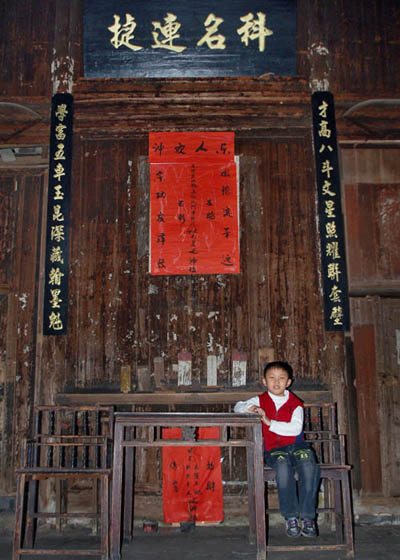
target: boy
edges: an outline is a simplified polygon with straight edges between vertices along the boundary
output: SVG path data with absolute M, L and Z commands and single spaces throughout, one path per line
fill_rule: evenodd
M 261 419 L 264 443 L 264 461 L 270 467 L 276 470 L 276 479 L 281 513 L 286 521 L 286 532 L 289 537 L 297 537 L 301 534 L 306 537 L 317 537 L 317 531 L 315 522 L 316 512 L 316 503 L 320 477 L 320 471 L 309 443 L 305 442 L 303 433 L 304 407 L 302 401 L 288 390 L 293 380 L 293 371 L 290 365 L 285 362 L 275 361 L 267 364 L 264 370 L 263 383 L 267 391 L 246 401 L 238 401 L 233 409 L 235 413 L 258 413 Z M 297 471 L 298 477 L 298 495 L 296 488 L 296 481 L 294 476 Z

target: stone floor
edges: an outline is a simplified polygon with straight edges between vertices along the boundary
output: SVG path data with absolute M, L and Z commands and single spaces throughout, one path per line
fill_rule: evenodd
M 186 528 L 184 532 L 181 527 L 159 527 L 157 531 L 152 533 L 144 532 L 142 527 L 135 527 L 134 542 L 122 545 L 122 560 L 203 560 L 207 559 L 218 560 L 256 559 L 255 547 L 248 544 L 248 527 L 223 525 L 216 527 L 204 527 Z M 355 527 L 355 559 L 360 560 L 400 560 L 400 525 L 366 525 Z M 40 529 L 37 543 L 40 547 L 69 548 L 78 546 L 87 549 L 95 547 L 97 537 L 91 535 L 87 529 L 78 528 L 65 531 L 61 536 L 48 529 Z M 325 560 L 345 558 L 344 553 L 314 551 L 301 552 L 296 550 L 288 552 L 268 552 L 268 560 Z M 319 539 L 290 539 L 285 536 L 283 526 L 273 526 L 270 535 L 270 544 L 312 544 L 313 542 L 328 543 L 332 542 L 332 534 L 322 526 Z M 3 531 L 0 524 L 0 560 L 10 560 L 12 556 L 12 532 L 8 527 Z M 55 559 L 54 555 L 40 555 L 41 560 Z M 60 557 L 69 560 L 79 558 L 72 555 Z M 93 556 L 78 556 L 81 559 L 98 558 Z M 24 556 L 24 558 L 37 558 L 37 556 Z

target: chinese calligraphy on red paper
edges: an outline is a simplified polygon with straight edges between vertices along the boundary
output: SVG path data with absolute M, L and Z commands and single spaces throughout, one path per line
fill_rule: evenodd
M 240 272 L 239 241 L 238 229 L 239 225 L 236 165 L 234 161 L 233 133 L 189 133 L 151 133 L 149 139 L 150 179 L 150 218 L 151 230 L 150 273 L 156 275 L 187 274 L 223 274 Z

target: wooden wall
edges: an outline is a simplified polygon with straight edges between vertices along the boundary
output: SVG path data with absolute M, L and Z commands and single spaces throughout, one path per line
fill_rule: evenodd
M 310 385 L 326 385 L 324 345 L 318 272 L 318 252 L 315 220 L 307 218 L 316 214 L 309 141 L 237 141 L 236 148 L 240 163 L 241 275 L 151 277 L 148 273 L 148 208 L 149 182 L 140 176 L 147 171 L 146 142 L 137 140 L 76 140 L 74 164 L 74 185 L 71 203 L 71 226 L 69 335 L 65 337 L 46 337 L 43 341 L 40 396 L 47 402 L 53 401 L 57 392 L 74 389 L 119 390 L 121 367 L 131 366 L 134 386 L 138 385 L 137 370 L 146 367 L 149 375 L 154 374 L 154 359 L 163 358 L 165 375 L 164 387 L 177 388 L 178 354 L 183 351 L 192 352 L 192 386 L 207 388 L 207 356 L 216 356 L 218 365 L 218 386 L 232 386 L 232 355 L 235 350 L 248 353 L 247 385 L 256 386 L 259 381 L 259 350 L 272 348 L 276 357 L 293 362 L 299 379 L 307 379 Z M 300 165 L 296 170 L 290 166 L 293 159 Z M 153 378 L 149 388 L 156 389 Z
M 400 147 L 393 145 L 361 145 L 349 147 L 342 150 L 343 185 L 347 228 L 347 246 L 351 301 L 352 336 L 354 347 L 355 379 L 359 430 L 361 479 L 363 492 L 388 496 L 398 496 L 399 465 L 398 432 L 398 419 L 400 411 L 399 391 L 400 301 L 400 258 L 399 254 L 400 186 Z
M 388 295 L 400 293 L 400 256 L 398 248 L 400 244 L 400 231 L 398 226 L 400 218 L 400 196 L 399 183 L 400 171 L 399 148 L 390 147 L 386 148 L 373 146 L 355 149 L 346 149 L 342 151 L 345 201 L 347 219 L 348 259 L 351 282 L 351 291 L 356 294 L 377 293 Z
M 0 170 L 0 234 L 2 254 L 0 295 L 1 305 L 1 352 L 0 369 L 1 397 L 0 418 L 2 422 L 0 467 L 3 486 L 10 489 L 13 479 L 14 458 L 18 455 L 21 438 L 29 434 L 34 395 L 35 368 L 38 349 L 38 332 L 37 328 L 38 314 L 40 255 L 43 197 L 46 174 L 45 170 L 40 169 L 20 172 Z
M 363 489 L 366 494 L 383 494 L 387 496 L 399 496 L 399 480 L 400 437 L 398 420 L 400 409 L 400 362 L 399 358 L 400 338 L 400 300 L 382 298 L 377 295 L 364 298 L 352 298 L 352 318 L 354 331 L 354 339 L 356 362 L 356 375 L 358 410 L 360 429 L 360 454 Z
M 400 78 L 396 70 L 400 47 L 398 43 L 400 8 L 397 0 L 298 0 L 298 75 L 308 80 L 328 80 L 331 91 L 340 95 L 353 94 L 368 98 L 379 95 L 392 96 L 398 92 Z M 31 97 L 50 96 L 52 91 L 53 44 L 61 39 L 60 33 L 68 33 L 70 40 L 78 46 L 81 42 L 81 0 L 4 0 L 0 7 L 0 66 L 3 70 L 0 86 L 0 94 L 22 98 Z M 83 75 L 81 51 L 77 49 L 75 53 L 73 73 L 76 79 Z M 285 81 L 297 82 L 296 78 Z
M 396 109 L 372 109 L 360 115 L 369 125 L 344 115 L 356 104 L 372 98 L 399 98 L 400 85 L 397 64 L 400 57 L 400 6 L 396 0 L 298 0 L 298 77 L 265 76 L 252 78 L 143 80 L 87 80 L 82 75 L 81 0 L 5 0 L 0 6 L 0 146 L 48 145 L 50 98 L 55 91 L 72 91 L 75 105 L 72 181 L 68 336 L 42 337 L 43 222 L 46 194 L 46 169 L 31 162 L 24 167 L 0 166 L 2 235 L 0 308 L 1 338 L 0 371 L 1 487 L 11 488 L 20 438 L 27 432 L 33 403 L 52 403 L 60 391 L 119 390 L 121 367 L 131 367 L 135 389 L 143 386 L 176 389 L 178 353 L 186 349 L 193 355 L 193 389 L 207 390 L 207 356 L 217 356 L 219 387 L 226 388 L 232 385 L 232 356 L 235 351 L 247 353 L 247 387 L 257 389 L 261 361 L 267 356 L 291 360 L 297 373 L 296 387 L 304 389 L 328 388 L 340 405 L 342 429 L 347 430 L 344 334 L 326 333 L 323 326 L 315 182 L 311 133 L 310 92 L 327 88 L 335 95 L 339 142 L 370 141 L 376 130 L 380 140 L 400 138 Z M 148 201 L 147 132 L 154 130 L 234 130 L 240 169 L 241 275 L 151 278 L 148 274 Z M 355 298 L 377 289 L 398 297 L 398 261 L 393 238 L 386 233 L 395 228 L 399 171 L 388 172 L 378 189 L 367 169 L 364 179 L 354 178 L 362 166 L 355 164 L 353 145 L 343 152 L 343 165 L 348 174 L 345 191 L 350 262 L 350 285 Z M 374 222 L 374 265 L 365 242 L 370 230 L 360 229 L 367 219 Z M 164 380 L 155 377 L 155 362 L 164 364 Z M 386 494 L 394 491 L 393 484 L 382 479 Z M 387 150 L 382 156 L 387 162 L 391 156 Z

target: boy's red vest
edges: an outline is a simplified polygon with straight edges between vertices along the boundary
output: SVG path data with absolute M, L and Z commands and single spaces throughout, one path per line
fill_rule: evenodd
M 267 391 L 259 395 L 260 407 L 264 409 L 268 417 L 272 420 L 287 422 L 291 420 L 294 410 L 299 406 L 305 408 L 301 400 L 289 391 L 289 397 L 286 403 L 277 410 L 274 403 Z M 262 422 L 262 429 L 265 448 L 269 451 L 276 448 L 292 444 L 296 442 L 305 440 L 303 431 L 297 436 L 282 436 L 270 431 L 269 427 Z

